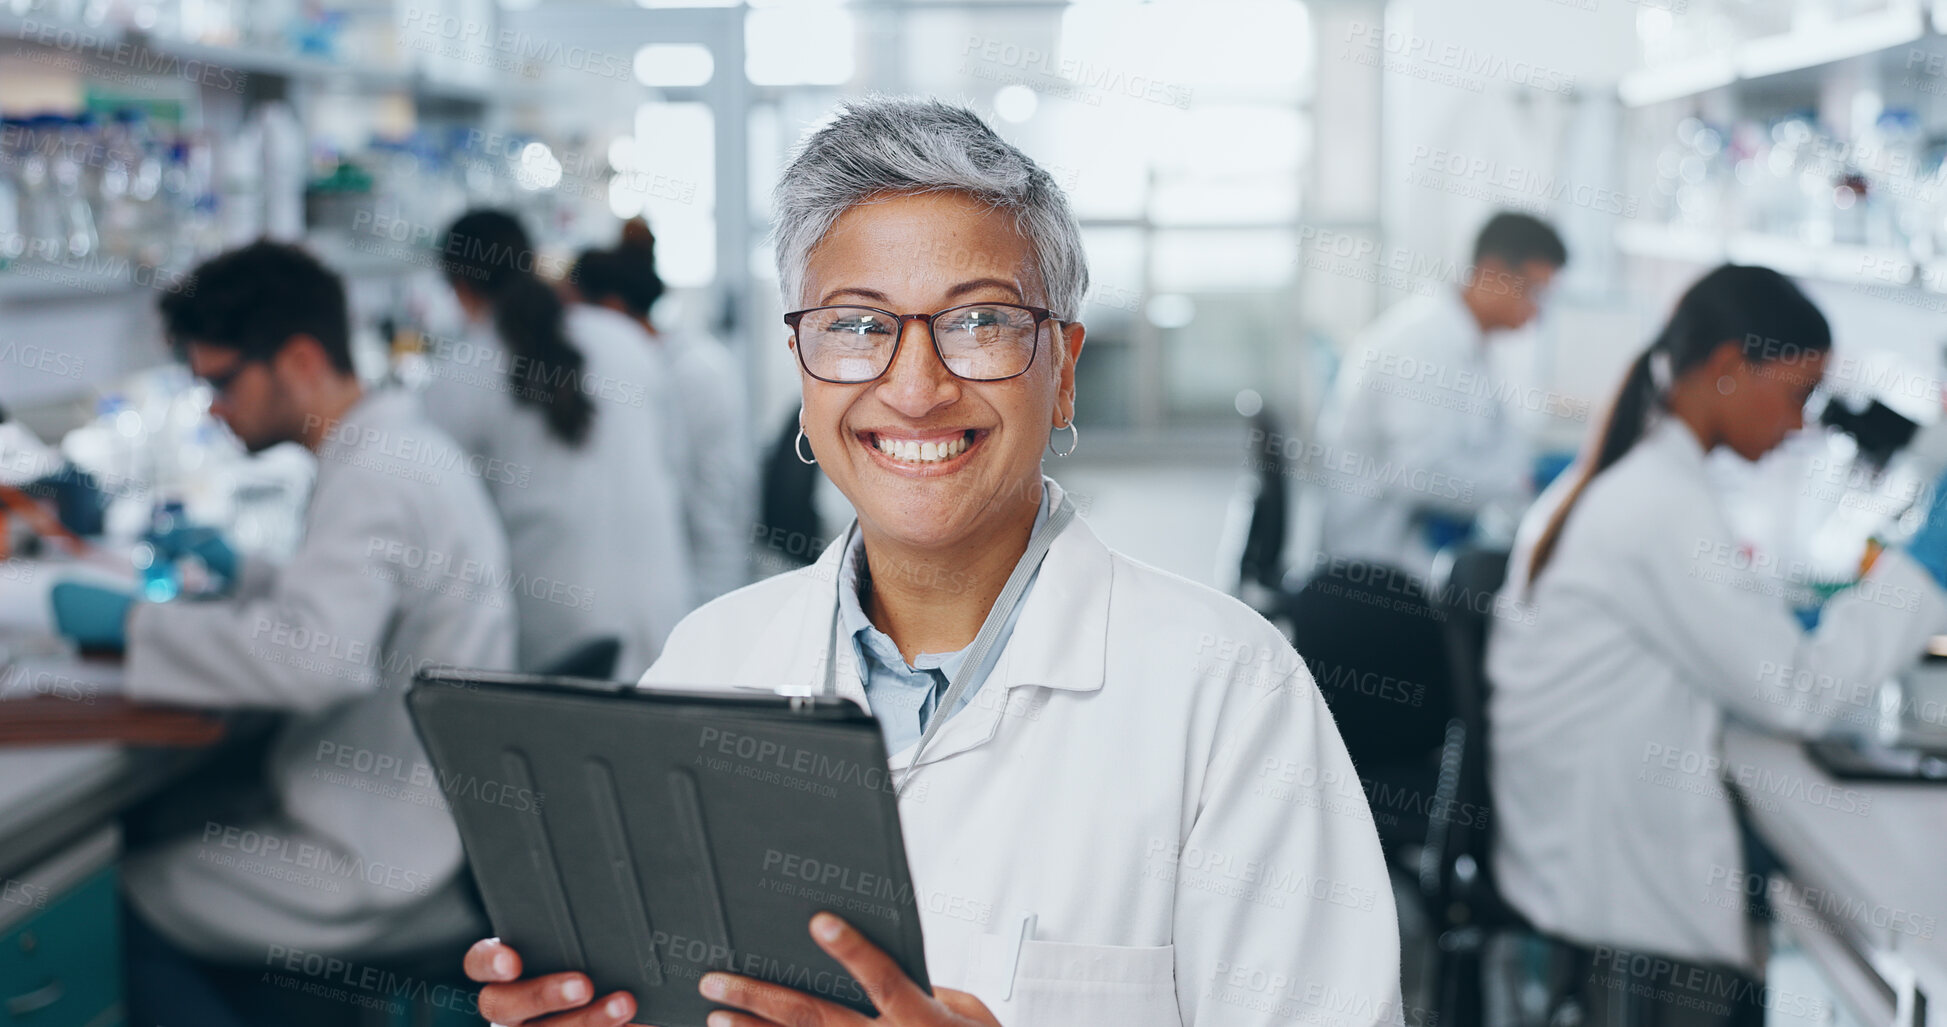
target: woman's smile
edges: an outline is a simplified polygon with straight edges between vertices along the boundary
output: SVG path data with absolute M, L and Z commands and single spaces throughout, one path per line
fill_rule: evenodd
M 951 474 L 968 465 L 975 457 L 985 439 L 991 435 L 991 429 L 960 428 L 923 430 L 888 428 L 857 431 L 853 436 L 868 452 L 878 466 L 904 476 L 927 477 Z

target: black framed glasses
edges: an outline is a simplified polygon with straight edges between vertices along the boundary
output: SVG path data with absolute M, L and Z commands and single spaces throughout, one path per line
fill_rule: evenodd
M 894 362 L 908 321 L 924 322 L 940 362 L 955 376 L 970 381 L 999 381 L 1019 376 L 1032 367 L 1043 323 L 1058 319 L 1049 309 L 1010 303 L 972 303 L 951 307 L 932 314 L 899 314 L 877 308 L 849 305 L 820 306 L 785 314 L 783 320 L 791 328 L 800 364 L 813 378 L 836 385 L 872 382 L 885 374 Z

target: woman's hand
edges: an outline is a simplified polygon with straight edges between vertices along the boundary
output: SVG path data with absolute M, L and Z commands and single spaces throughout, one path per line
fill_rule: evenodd
M 509 1027 L 618 1027 L 629 1022 L 637 1007 L 632 995 L 622 991 L 612 993 L 596 1003 L 591 981 L 584 973 L 566 972 L 521 981 L 521 962 L 519 954 L 493 937 L 475 943 L 466 954 L 463 965 L 468 978 L 486 985 L 479 994 L 478 1011 L 487 1021 Z
M 709 973 L 699 983 L 699 991 L 707 998 L 735 1008 L 711 1013 L 709 1027 L 833 1027 L 878 1024 L 887 1027 L 1001 1027 L 980 999 L 964 992 L 938 988 L 932 997 L 917 986 L 894 961 L 836 915 L 821 912 L 811 923 L 813 938 L 857 979 L 882 1015 L 876 1020 L 788 987 L 725 973 Z M 522 981 L 519 954 L 495 938 L 477 942 L 464 957 L 465 972 L 471 980 L 485 984 L 479 999 L 479 1013 L 490 1022 L 508 1027 L 617 1027 L 629 1023 L 637 1007 L 631 994 L 620 990 L 594 1002 L 592 983 L 584 973 L 566 972 Z
M 840 918 L 830 913 L 820 913 L 811 920 L 811 932 L 818 945 L 842 964 L 861 985 L 881 1015 L 876 1020 L 787 987 L 732 974 L 711 973 L 698 982 L 703 996 L 741 1011 L 719 1010 L 709 1015 L 709 1027 L 853 1027 L 876 1024 L 886 1027 L 999 1027 L 998 1021 L 979 999 L 964 992 L 938 988 L 932 997 L 909 979 L 897 963 Z

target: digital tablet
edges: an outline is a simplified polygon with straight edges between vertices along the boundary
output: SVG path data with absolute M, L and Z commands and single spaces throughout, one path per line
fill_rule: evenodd
M 638 1000 L 636 1022 L 668 1027 L 701 1027 L 715 1006 L 696 991 L 704 973 L 725 970 L 781 984 L 870 1015 L 876 1012 L 860 984 L 812 941 L 808 921 L 821 909 L 842 915 L 930 992 L 917 912 L 884 745 L 876 721 L 848 701 L 737 693 L 651 691 L 617 683 L 479 672 L 434 671 L 420 674 L 406 699 L 498 937 L 520 952 L 528 976 L 578 969 L 592 978 L 597 993 L 626 988 Z

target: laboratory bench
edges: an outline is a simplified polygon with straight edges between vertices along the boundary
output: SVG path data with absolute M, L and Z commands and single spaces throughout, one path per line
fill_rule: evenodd
M 132 746 L 108 742 L 77 744 L 26 744 L 16 741 L 26 709 L 51 703 L 68 703 L 77 712 L 65 718 L 69 734 L 78 734 L 83 720 L 95 717 L 103 726 L 103 735 L 122 731 L 142 738 L 144 712 L 117 701 L 92 703 L 46 698 L 0 702 L 0 721 L 17 732 L 0 749 L 0 1027 L 107 1027 L 123 1023 L 119 878 L 122 815 L 220 753 L 225 721 L 215 720 L 216 730 L 184 736 L 192 745 Z M 161 711 L 162 722 L 180 722 L 182 713 Z
M 1771 896 L 1779 920 L 1822 971 L 1842 1003 L 1867 1027 L 1947 1027 L 1947 784 L 1935 781 L 1883 781 L 1836 778 L 1808 753 L 1803 743 L 1733 725 L 1726 729 L 1723 746 L 1726 767 L 1733 767 L 1752 826 L 1785 867 L 1786 889 Z

